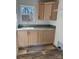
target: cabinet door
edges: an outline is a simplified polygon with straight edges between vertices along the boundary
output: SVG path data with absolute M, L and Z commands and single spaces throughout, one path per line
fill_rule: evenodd
M 40 45 L 44 44 L 44 31 L 43 30 L 39 30 L 38 33 L 38 41 Z
M 44 3 L 45 7 L 44 5 L 44 20 L 50 20 L 51 18 L 52 4 L 49 2 L 48 3 Z
M 57 15 L 58 7 L 58 2 L 54 2 L 53 4 L 52 2 L 52 9 L 51 16 L 51 20 L 56 20 L 57 19 Z
M 50 44 L 54 42 L 54 34 L 55 36 L 54 30 L 40 30 L 38 35 L 39 37 L 39 44 Z
M 55 31 L 53 30 L 48 30 L 44 31 L 44 40 L 46 40 L 45 43 L 51 44 L 49 43 L 54 43 L 54 41 Z
M 18 43 L 19 47 L 24 47 L 28 46 L 28 38 L 27 31 L 23 30 L 19 30 L 21 31 L 18 31 Z
M 57 18 L 57 14 L 58 6 L 58 2 L 42 2 L 44 3 L 39 3 L 39 12 L 38 19 L 41 20 L 56 20 Z
M 38 31 L 34 30 L 36 31 L 29 31 L 29 43 L 27 44 L 32 45 L 38 45 Z
M 39 9 L 38 18 L 39 20 L 43 20 L 44 18 L 44 4 L 43 3 L 39 3 Z

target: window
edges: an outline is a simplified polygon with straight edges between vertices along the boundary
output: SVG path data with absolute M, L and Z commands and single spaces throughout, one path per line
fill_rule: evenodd
M 21 6 L 21 10 L 22 20 L 24 22 L 33 21 L 34 9 L 34 7 L 32 6 Z

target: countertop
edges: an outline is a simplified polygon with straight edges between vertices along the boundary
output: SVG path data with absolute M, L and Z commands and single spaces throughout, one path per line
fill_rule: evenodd
M 52 25 L 46 24 L 48 25 L 18 25 L 17 31 L 18 30 L 53 30 L 57 27 Z

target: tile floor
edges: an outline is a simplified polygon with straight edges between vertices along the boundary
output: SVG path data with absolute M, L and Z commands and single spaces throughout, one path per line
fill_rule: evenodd
M 33 53 L 35 52 L 27 54 L 22 54 L 17 56 L 17 59 L 63 59 L 63 52 L 56 49 L 46 49 L 45 47 L 45 50 L 42 50 L 38 52 Z

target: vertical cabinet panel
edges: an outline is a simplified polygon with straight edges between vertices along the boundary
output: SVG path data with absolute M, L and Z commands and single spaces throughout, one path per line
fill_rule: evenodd
M 38 40 L 39 44 L 44 44 L 44 34 L 42 30 L 41 30 L 39 31 L 38 32 Z
M 46 39 L 48 43 L 54 43 L 54 38 L 55 40 L 54 36 L 55 38 L 55 31 L 53 30 L 49 30 L 51 31 L 47 31 L 45 32 L 47 39 Z
M 57 15 L 58 7 L 58 2 L 54 3 L 53 2 L 52 7 L 51 18 L 51 20 L 56 20 L 57 19 Z
M 55 36 L 54 30 L 41 30 L 43 31 L 39 31 L 38 35 L 39 37 L 38 41 L 39 39 L 39 44 L 49 44 L 54 42 L 54 34 Z
M 39 10 L 38 19 L 43 20 L 44 18 L 44 4 L 43 3 L 39 3 Z
M 44 3 L 44 9 L 45 7 L 44 12 L 44 20 L 50 20 L 51 18 L 52 6 L 52 4 L 50 3 Z
M 38 43 L 38 34 L 37 36 L 38 32 L 39 31 L 29 31 L 29 36 L 28 40 L 29 38 L 29 43 L 27 44 L 32 45 L 37 45 Z
M 18 43 L 19 47 L 24 47 L 28 46 L 28 38 L 27 31 L 21 30 L 23 31 L 18 31 Z

